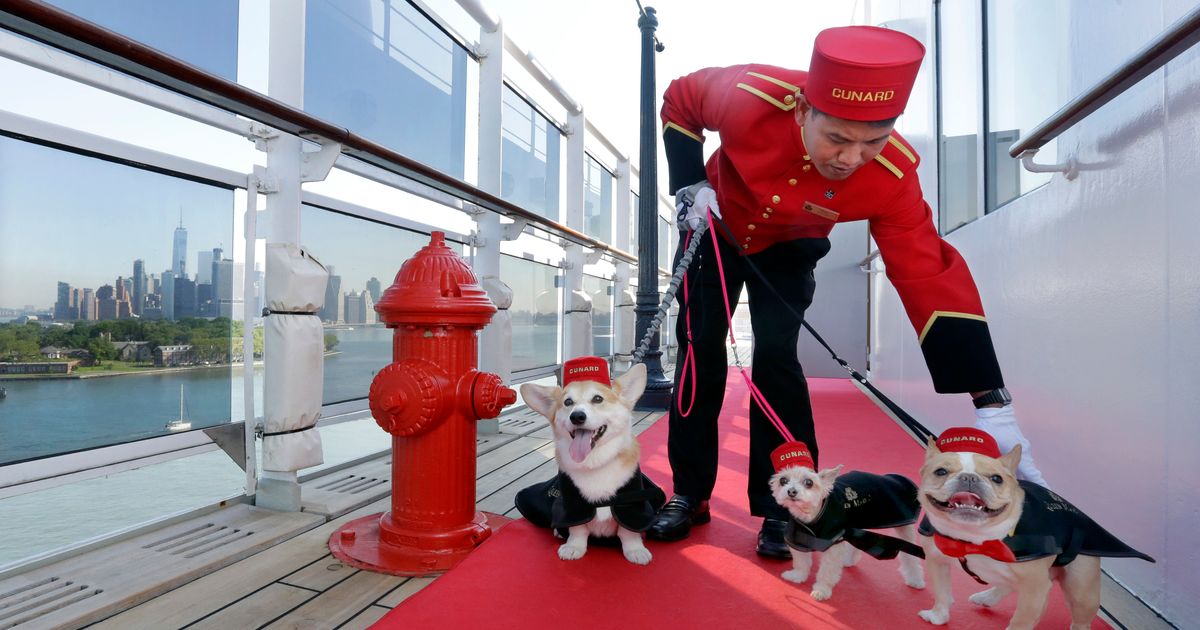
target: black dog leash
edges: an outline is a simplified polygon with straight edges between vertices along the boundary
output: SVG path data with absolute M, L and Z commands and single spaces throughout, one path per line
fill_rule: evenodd
M 935 439 L 936 435 L 889 398 L 871 383 L 849 363 L 838 355 L 806 320 L 801 313 L 797 312 L 771 283 L 767 279 L 750 258 L 742 257 L 749 267 L 791 313 L 799 319 L 806 330 L 830 353 L 831 357 L 849 373 L 851 378 L 867 389 L 903 423 L 921 444 L 926 444 L 931 437 Z M 736 239 L 721 217 L 713 215 L 714 222 L 728 238 L 730 242 L 736 242 Z M 711 238 L 719 238 L 714 233 Z

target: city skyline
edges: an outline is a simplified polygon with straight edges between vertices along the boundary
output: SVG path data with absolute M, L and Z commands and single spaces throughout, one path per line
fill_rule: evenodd
M 0 190 L 0 296 L 0 308 L 21 309 L 30 304 L 40 309 L 54 308 L 57 282 L 64 281 L 76 287 L 97 288 L 133 274 L 133 260 L 144 260 L 145 273 L 159 275 L 172 268 L 173 235 L 182 217 L 190 242 L 203 243 L 232 252 L 235 241 L 233 191 L 0 136 L 0 171 L 6 175 Z M 190 274 L 198 263 L 196 252 L 189 252 L 186 265 Z

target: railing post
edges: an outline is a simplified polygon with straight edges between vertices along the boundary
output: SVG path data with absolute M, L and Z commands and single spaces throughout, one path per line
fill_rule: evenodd
M 509 309 L 512 302 L 512 291 L 500 277 L 501 243 L 503 236 L 499 214 L 482 209 L 476 216 L 477 232 L 473 263 L 481 285 L 488 293 L 498 311 L 481 333 L 479 365 L 482 371 L 497 374 L 505 384 L 511 382 L 512 354 L 512 327 Z M 480 28 L 478 163 L 478 184 L 481 189 L 498 197 L 501 193 L 502 171 L 502 136 L 504 36 L 502 23 L 496 22 L 495 30 L 489 31 L 486 24 Z M 479 420 L 477 427 L 481 434 L 495 433 L 499 431 L 498 419 Z
M 634 311 L 635 301 L 630 289 L 631 264 L 622 260 L 616 260 L 613 289 L 613 311 L 612 315 L 614 364 L 617 371 L 630 368 L 634 346 L 635 315 Z M 630 233 L 632 168 L 628 158 L 620 158 L 617 163 L 617 182 L 614 187 L 616 196 L 616 221 L 614 246 L 624 251 L 629 251 L 631 243 Z
M 268 93 L 273 99 L 301 108 L 303 101 L 304 33 L 305 0 L 272 0 L 270 5 Z M 278 134 L 267 141 L 267 174 L 275 191 L 265 199 L 270 219 L 270 230 L 266 243 L 300 243 L 300 213 L 302 146 L 300 138 L 290 134 Z M 301 507 L 300 488 L 296 472 L 267 470 L 268 462 L 264 459 L 264 469 L 258 484 L 255 501 L 258 506 L 287 511 L 299 511 Z M 264 352 L 264 370 L 272 369 L 270 352 Z M 264 419 L 270 414 L 270 400 L 264 399 Z
M 565 245 L 565 268 L 563 293 L 564 319 L 562 346 L 562 360 L 591 354 L 591 300 L 582 289 L 584 258 L 582 246 L 574 243 Z M 586 166 L 585 141 L 586 130 L 584 113 L 581 109 L 568 113 L 568 130 L 566 168 L 566 210 L 565 222 L 567 227 L 585 233 L 584 216 L 584 177 Z

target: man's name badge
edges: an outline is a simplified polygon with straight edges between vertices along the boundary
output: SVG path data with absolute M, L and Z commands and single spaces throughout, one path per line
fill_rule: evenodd
M 809 202 L 804 202 L 803 209 L 808 212 L 824 219 L 832 221 L 837 221 L 841 213 Z

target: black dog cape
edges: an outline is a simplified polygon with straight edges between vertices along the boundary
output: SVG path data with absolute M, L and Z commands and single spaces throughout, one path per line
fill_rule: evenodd
M 565 534 L 565 528 L 584 524 L 593 520 L 599 507 L 610 507 L 615 520 L 627 530 L 642 532 L 649 528 L 659 508 L 665 503 L 666 497 L 662 489 L 639 470 L 608 499 L 594 504 L 586 500 L 568 475 L 561 472 L 552 479 L 526 488 L 518 492 L 515 501 L 518 511 L 531 523 L 539 527 L 556 529 L 561 534 Z
M 915 523 L 919 510 L 916 485 L 906 477 L 894 474 L 880 475 L 856 471 L 851 471 L 836 477 L 834 488 L 827 498 L 821 512 L 812 522 L 804 524 L 791 517 L 785 539 L 790 547 L 803 551 L 824 551 L 837 543 L 844 541 L 876 558 L 887 559 L 896 557 L 901 551 L 923 558 L 923 551 L 916 545 L 893 537 L 864 530 L 896 527 Z
M 1053 566 L 1064 566 L 1080 555 L 1107 557 L 1132 557 L 1154 562 L 1153 558 L 1132 548 L 1110 533 L 1073 505 L 1050 490 L 1032 482 L 1019 480 L 1020 486 L 1025 492 L 1021 516 L 1013 533 L 1001 541 L 1012 550 L 1018 562 L 1056 555 Z M 937 533 L 926 517 L 922 519 L 918 532 L 926 537 Z

